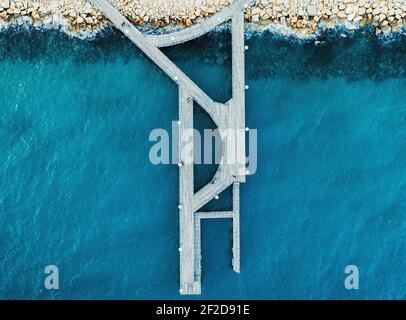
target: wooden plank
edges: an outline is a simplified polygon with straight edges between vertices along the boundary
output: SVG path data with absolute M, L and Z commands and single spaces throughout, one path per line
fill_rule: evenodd
M 194 252 L 194 243 L 195 239 L 194 232 L 194 214 L 193 207 L 194 181 L 193 162 L 184 158 L 183 150 L 185 149 L 186 145 L 190 144 L 189 133 L 193 128 L 193 98 L 183 86 L 179 86 L 179 91 L 179 159 L 180 159 L 179 174 L 180 181 L 179 182 L 179 206 L 180 258 L 180 292 L 183 294 L 194 294 L 195 273 Z

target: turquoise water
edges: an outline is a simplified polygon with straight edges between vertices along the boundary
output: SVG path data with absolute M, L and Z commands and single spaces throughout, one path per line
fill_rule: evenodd
M 171 121 L 177 120 L 177 87 L 126 40 L 114 33 L 90 42 L 70 38 L 57 32 L 13 33 L 0 34 L 0 299 L 111 299 L 183 298 L 178 293 L 178 179 L 176 166 L 153 166 L 149 161 L 149 133 L 156 128 L 171 129 Z M 335 32 L 321 36 L 322 44 L 317 46 L 312 42 L 301 43 L 267 34 L 250 38 L 247 56 L 247 125 L 258 130 L 258 170 L 241 189 L 241 228 L 242 271 L 239 276 L 231 271 L 231 224 L 226 221 L 203 222 L 203 298 L 282 299 L 372 299 L 405 298 L 406 240 L 405 206 L 406 202 L 406 39 L 400 37 L 387 44 L 368 34 L 357 33 L 341 39 Z M 214 34 L 192 44 L 164 51 L 217 100 L 226 101 L 230 94 L 230 76 L 229 35 Z M 347 291 L 344 287 L 344 267 L 350 264 L 358 265 L 360 272 L 360 290 Z M 45 265 L 57 264 L 60 274 L 60 290 L 48 291 L 43 286 Z M 208 125 L 206 116 L 201 112 L 197 114 L 199 126 Z M 207 168 L 199 173 L 198 184 L 207 178 L 202 174 Z M 227 206 L 227 199 L 221 199 L 220 205 Z

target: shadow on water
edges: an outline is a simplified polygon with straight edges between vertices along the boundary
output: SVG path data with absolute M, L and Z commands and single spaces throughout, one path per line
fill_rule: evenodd
M 402 34 L 395 34 L 385 38 L 375 36 L 373 30 L 367 29 L 349 33 L 336 29 L 322 32 L 317 39 L 299 41 L 293 38 L 280 36 L 266 32 L 259 36 L 252 36 L 247 42 L 250 48 L 247 57 L 247 67 L 248 77 L 252 79 L 261 77 L 284 78 L 302 80 L 312 77 L 316 77 L 324 79 L 328 77 L 343 77 L 351 81 L 366 79 L 384 80 L 390 78 L 403 78 L 406 74 L 406 36 Z M 261 41 L 257 41 L 259 37 L 262 37 Z
M 344 31 L 336 30 L 329 30 L 321 32 L 317 39 L 303 40 L 277 35 L 266 31 L 260 35 L 256 34 L 246 38 L 250 49 L 247 52 L 247 79 L 262 77 L 301 79 L 312 77 L 325 78 L 331 76 L 341 76 L 351 80 L 358 80 L 366 78 L 378 80 L 406 77 L 406 35 L 401 33 L 385 38 L 375 36 L 373 30 L 365 29 L 354 32 L 347 32 L 345 37 L 342 36 Z M 116 31 L 112 30 L 91 40 L 83 40 L 71 37 L 55 30 L 47 31 L 18 31 L 10 29 L 0 34 L 0 59 L 31 61 L 45 58 L 50 63 L 58 63 L 66 59 L 72 59 L 78 64 L 97 63 L 101 60 L 107 62 L 117 59 L 128 61 L 143 54 L 138 50 L 134 50 L 134 45 L 123 35 Z M 163 49 L 164 53 L 183 69 L 189 76 L 215 99 L 224 103 L 231 95 L 231 56 L 230 52 L 231 38 L 229 31 L 210 33 L 200 38 L 178 46 Z M 206 66 L 216 69 L 215 76 L 207 77 Z M 212 85 L 213 80 L 216 85 Z

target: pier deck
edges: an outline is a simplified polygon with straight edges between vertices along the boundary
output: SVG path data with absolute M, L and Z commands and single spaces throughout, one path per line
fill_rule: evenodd
M 220 25 L 227 21 L 232 19 L 235 15 L 243 12 L 244 8 L 253 2 L 253 0 L 249 1 L 245 0 L 235 0 L 234 2 L 209 18 L 204 19 L 199 23 L 187 28 L 183 29 L 179 31 L 166 34 L 158 35 L 147 35 L 148 39 L 157 47 L 164 47 L 171 46 L 186 42 L 197 38 L 211 31 Z
M 253 0 L 236 0 L 229 6 L 222 11 L 194 26 L 168 35 L 145 36 L 114 7 L 106 0 L 90 0 L 101 12 L 159 67 L 164 73 L 179 85 L 179 220 L 180 294 L 200 294 L 201 290 L 201 219 L 233 219 L 233 256 L 232 265 L 234 271 L 240 273 L 240 184 L 246 181 L 245 160 L 245 87 L 244 34 L 244 8 Z M 194 39 L 212 30 L 229 19 L 232 23 L 232 98 L 225 104 L 215 102 L 169 59 L 157 48 L 177 44 Z M 219 130 L 222 144 L 221 162 L 212 181 L 196 193 L 194 191 L 194 162 L 183 158 L 182 150 L 189 143 L 183 137 L 187 136 L 187 131 L 193 128 L 193 101 L 197 102 L 210 116 Z M 201 208 L 230 186 L 233 186 L 233 211 L 217 212 L 198 212 Z

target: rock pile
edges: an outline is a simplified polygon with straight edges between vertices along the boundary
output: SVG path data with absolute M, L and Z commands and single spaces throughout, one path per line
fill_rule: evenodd
M 246 13 L 246 19 L 251 22 L 258 24 L 258 28 L 262 29 L 270 24 L 283 25 L 293 29 L 299 34 L 308 35 L 317 30 L 319 26 L 330 27 L 342 25 L 350 29 L 355 29 L 369 24 L 375 27 L 376 33 L 398 32 L 406 23 L 406 2 L 403 0 L 305 0 L 277 0 L 273 1 L 269 0 L 259 0 L 255 6 L 248 9 Z
M 317 30 L 320 26 L 327 27 L 342 25 L 350 29 L 355 29 L 369 24 L 375 27 L 376 33 L 398 32 L 406 23 L 406 1 L 402 0 L 257 0 L 256 4 L 246 10 L 246 19 L 254 30 L 262 30 L 270 26 L 283 26 L 299 35 L 306 36 Z M 95 8 L 87 0 L 0 0 L 0 25 L 17 24 L 26 23 L 34 27 L 60 27 L 67 32 L 75 34 L 84 31 L 91 32 L 103 28 L 107 22 L 100 11 Z M 134 24 L 154 28 L 163 28 L 177 26 L 187 27 L 199 22 L 203 18 L 211 15 L 229 5 L 234 0 L 110 0 L 112 4 L 128 17 Z
M 14 23 L 20 23 L 24 22 L 35 27 L 41 27 L 45 25 L 49 27 L 62 27 L 65 31 L 70 32 L 91 31 L 102 28 L 106 21 L 101 12 L 94 7 L 87 0 L 0 0 L 0 24 L 4 25 Z M 113 5 L 126 15 L 129 20 L 135 24 L 143 26 L 148 24 L 152 28 L 156 28 L 168 26 L 190 26 L 196 23 L 200 19 L 211 15 L 229 5 L 232 0 L 170 0 L 109 0 Z

